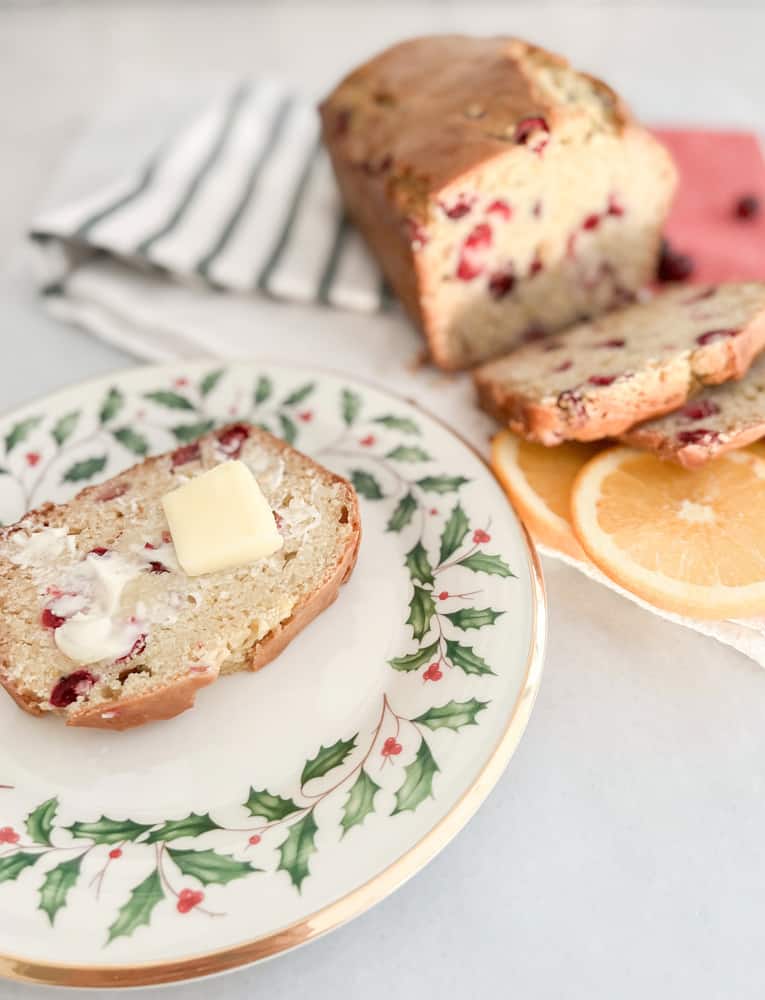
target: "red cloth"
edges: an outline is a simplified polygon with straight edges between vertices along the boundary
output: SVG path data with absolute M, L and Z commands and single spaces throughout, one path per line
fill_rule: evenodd
M 753 133 L 730 131 L 705 131 L 656 129 L 654 134 L 670 149 L 680 174 L 678 189 L 665 231 L 674 250 L 692 255 L 696 266 L 691 281 L 699 283 L 732 280 L 765 279 L 765 161 L 758 138 Z M 760 200 L 760 212 L 756 218 L 743 220 L 735 216 L 735 204 L 739 197 L 751 194 Z

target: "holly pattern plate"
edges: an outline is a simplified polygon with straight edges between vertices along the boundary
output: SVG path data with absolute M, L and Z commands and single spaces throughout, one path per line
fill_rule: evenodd
M 151 454 L 173 448 L 226 421 L 247 420 L 267 428 L 352 480 L 362 502 L 363 540 L 357 569 L 337 601 L 262 673 L 224 678 L 200 694 L 195 708 L 174 720 L 122 733 L 67 729 L 57 719 L 27 717 L 4 694 L 0 703 L 0 971 L 10 976 L 71 985 L 136 985 L 190 978 L 273 955 L 330 929 L 372 905 L 429 860 L 468 819 L 496 781 L 521 736 L 538 686 L 544 625 L 543 595 L 536 560 L 513 512 L 483 461 L 449 430 L 411 404 L 363 383 L 325 372 L 243 362 L 226 366 L 192 363 L 132 370 L 62 392 L 0 419 L 0 521 L 10 523 L 44 500 L 59 501 Z

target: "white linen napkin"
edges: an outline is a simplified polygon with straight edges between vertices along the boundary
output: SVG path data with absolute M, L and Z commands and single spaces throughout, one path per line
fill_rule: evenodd
M 49 265 L 45 301 L 52 315 L 77 324 L 141 359 L 164 360 L 205 355 L 228 359 L 257 356 L 269 360 L 330 367 L 372 380 L 416 401 L 452 425 L 485 456 L 494 423 L 476 408 L 469 376 L 447 376 L 413 364 L 421 346 L 417 335 L 385 293 L 375 263 L 344 219 L 326 155 L 319 149 L 316 116 L 309 103 L 290 97 L 282 86 L 271 81 L 233 89 L 167 139 L 151 157 L 135 159 L 123 177 L 107 165 L 127 159 L 143 130 L 143 117 L 134 108 L 128 119 L 107 120 L 84 140 L 62 188 L 79 196 L 58 197 L 35 221 L 32 229 Z M 619 587 L 596 569 L 543 548 L 544 555 L 561 560 L 651 612 L 729 645 L 765 667 L 765 619 L 713 622 L 692 620 L 659 610 Z M 339 306 L 335 309 L 286 308 L 276 300 Z M 97 163 L 100 184 L 86 183 Z M 155 138 L 159 131 L 155 115 L 149 118 Z

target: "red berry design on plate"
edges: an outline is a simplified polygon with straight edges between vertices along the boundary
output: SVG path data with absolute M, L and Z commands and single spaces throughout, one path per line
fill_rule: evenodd
M 448 592 L 447 591 L 443 591 L 438 594 L 438 599 L 442 601 L 447 600 L 450 596 Z
M 218 434 L 218 442 L 220 447 L 228 457 L 235 459 L 239 457 L 244 443 L 247 439 L 249 435 L 249 428 L 242 424 L 236 424 L 225 429 Z
M 298 413 L 298 419 L 305 423 L 310 422 L 313 418 L 313 411 L 308 410 Z
M 483 272 L 485 265 L 485 253 L 491 246 L 493 240 L 490 226 L 486 223 L 481 223 L 474 227 L 463 243 L 457 269 L 457 277 L 464 281 L 471 281 Z
M 118 658 L 114 662 L 117 664 L 123 663 L 144 652 L 146 648 L 146 641 L 147 637 L 145 633 L 141 633 L 134 642 L 129 652 Z
M 121 848 L 114 848 L 109 851 L 109 858 L 112 860 L 116 860 L 122 857 L 123 852 Z
M 443 675 L 439 667 L 439 663 L 435 662 L 429 665 L 422 678 L 426 681 L 437 681 L 441 679 Z
M 98 677 L 83 669 L 61 678 L 54 687 L 50 696 L 50 703 L 55 707 L 61 708 L 69 706 L 80 697 L 87 697 Z
M 483 529 L 476 529 L 473 534 L 472 539 L 475 544 L 482 544 L 487 543 L 491 540 L 491 536 Z
M 694 421 L 718 414 L 720 410 L 719 406 L 712 400 L 707 399 L 703 399 L 695 402 L 693 401 L 685 405 L 679 412 L 680 416 L 690 421 Z
M 20 836 L 12 827 L 7 826 L 0 828 L 0 843 L 14 844 L 19 842 Z
M 429 511 L 429 515 L 431 516 L 435 516 L 439 513 L 437 508 L 430 508 Z
M 549 128 L 545 119 L 540 116 L 530 116 L 519 121 L 515 128 L 514 139 L 520 145 L 526 145 L 533 152 L 541 154 L 549 139 Z
M 695 267 L 693 259 L 688 255 L 674 251 L 665 239 L 662 243 L 657 273 L 657 277 L 660 282 L 672 282 L 683 281 L 690 277 Z
M 189 912 L 204 900 L 204 893 L 200 891 L 188 889 L 183 889 L 178 896 L 177 907 L 178 912 L 184 914 Z
M 512 268 L 509 264 L 506 268 L 495 272 L 490 276 L 488 286 L 491 296 L 496 300 L 500 300 L 510 293 L 513 289 L 516 280 Z
M 504 221 L 508 221 L 512 215 L 512 210 L 509 204 L 502 199 L 496 199 L 490 203 L 486 210 L 487 214 L 496 216 Z
M 701 346 L 705 346 L 718 340 L 730 338 L 736 335 L 740 331 L 737 329 L 716 329 L 705 332 L 696 338 L 696 342 Z
M 56 614 L 48 608 L 45 608 L 41 614 L 40 622 L 43 627 L 54 630 L 63 625 L 66 619 Z
M 382 756 L 386 757 L 400 754 L 402 750 L 402 745 L 393 737 L 388 737 L 384 743 L 381 752 Z
M 358 442 L 365 447 L 370 447 L 374 445 L 376 439 L 372 434 L 368 434 Z
M 39 452 L 32 451 L 27 453 L 25 457 L 27 464 L 31 467 L 36 466 L 39 462 L 41 457 Z
M 188 386 L 189 382 L 188 378 L 184 377 L 179 377 L 174 380 L 174 386 L 177 388 L 184 388 Z
M 735 203 L 734 209 L 734 213 L 737 218 L 744 220 L 750 220 L 756 218 L 760 212 L 760 202 L 757 196 L 749 193 L 738 198 Z
M 261 838 L 259 834 L 254 834 L 249 837 L 249 844 L 255 846 L 261 842 Z
M 172 467 L 175 468 L 199 459 L 200 455 L 200 446 L 198 442 L 185 445 L 175 450 L 172 455 Z
M 589 377 L 588 381 L 592 386 L 605 387 L 610 385 L 617 379 L 618 375 L 594 375 Z

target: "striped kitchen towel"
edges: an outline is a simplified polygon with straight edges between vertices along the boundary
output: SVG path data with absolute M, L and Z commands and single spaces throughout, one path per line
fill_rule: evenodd
M 324 303 L 344 309 L 371 312 L 384 308 L 389 302 L 381 275 L 357 232 L 346 222 L 328 158 L 319 141 L 318 117 L 314 106 L 271 79 L 235 86 L 165 140 L 148 160 L 117 175 L 84 196 L 48 208 L 35 219 L 30 233 L 47 257 L 46 290 L 65 295 L 67 282 L 74 273 L 106 255 L 130 269 L 167 275 L 215 289 L 246 293 L 259 292 L 281 300 Z

